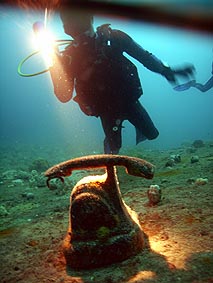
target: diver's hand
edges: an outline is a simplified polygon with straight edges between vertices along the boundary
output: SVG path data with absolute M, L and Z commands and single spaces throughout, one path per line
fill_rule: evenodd
M 195 67 L 192 65 L 188 65 L 190 66 L 186 66 L 186 67 L 175 70 L 174 71 L 175 75 L 176 75 L 188 78 L 190 77 L 194 77 L 195 71 Z
M 55 49 L 55 53 L 54 51 L 52 58 L 53 56 L 53 60 L 54 64 L 55 64 L 59 62 L 64 66 L 66 67 L 67 66 L 71 65 L 72 61 L 72 56 L 65 54 L 59 52 L 59 50 Z
M 191 65 L 178 69 L 174 69 L 174 70 L 169 67 L 165 66 L 165 68 L 162 73 L 162 74 L 169 82 L 173 84 L 177 84 L 177 80 L 176 76 L 181 76 L 187 78 L 194 77 L 195 69 L 193 65 Z

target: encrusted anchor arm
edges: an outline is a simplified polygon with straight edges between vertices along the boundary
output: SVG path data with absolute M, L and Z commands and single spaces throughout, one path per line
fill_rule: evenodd
M 50 180 L 54 178 L 48 177 L 48 179 L 46 181 L 47 187 L 50 188 Z M 63 184 L 64 182 L 64 178 L 60 176 L 59 177 L 55 177 L 55 178 L 60 179 Z
M 49 188 L 49 182 L 51 179 L 58 178 L 63 181 L 63 177 L 70 176 L 73 170 L 99 168 L 109 167 L 116 166 L 123 166 L 126 168 L 126 172 L 131 175 L 141 177 L 148 179 L 152 179 L 154 175 L 154 166 L 150 163 L 145 160 L 139 158 L 120 155 L 103 154 L 101 155 L 94 155 L 86 156 L 68 160 L 60 163 L 50 168 L 44 173 L 47 178 L 47 185 Z

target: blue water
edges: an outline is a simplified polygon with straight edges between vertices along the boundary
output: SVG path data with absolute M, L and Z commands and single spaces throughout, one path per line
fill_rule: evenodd
M 1 60 L 0 69 L 0 82 L 1 92 L 0 115 L 1 130 L 0 135 L 0 144 L 58 145 L 62 147 L 70 146 L 88 153 L 97 152 L 102 152 L 103 148 L 102 144 L 104 136 L 99 119 L 85 116 L 79 109 L 78 105 L 72 101 L 66 104 L 59 103 L 54 95 L 49 73 L 38 76 L 27 78 L 22 77 L 17 74 L 17 67 L 20 61 L 34 50 L 31 43 L 32 31 L 32 24 L 38 20 L 43 20 L 43 15 L 25 11 L 19 11 L 1 8 L 0 15 Z M 184 92 L 175 92 L 170 84 L 161 76 L 148 70 L 144 66 L 133 60 L 137 64 L 144 91 L 144 95 L 140 99 L 152 118 L 161 135 L 156 140 L 144 142 L 144 147 L 157 148 L 167 148 L 179 146 L 184 142 L 191 142 L 196 139 L 213 140 L 213 88 L 204 94 L 195 89 L 191 89 Z M 123 20 L 95 17 L 95 26 L 105 23 L 111 23 L 112 28 L 116 28 L 126 32 L 142 46 L 173 67 L 178 67 L 186 63 L 193 63 L 196 68 L 196 77 L 198 82 L 204 83 L 211 77 L 211 66 L 213 58 L 213 38 L 210 34 L 162 26 L 158 26 L 140 22 L 133 22 L 129 20 Z M 135 146 L 135 134 L 133 126 L 125 121 L 123 133 L 123 147 Z M 53 15 L 48 24 L 49 28 L 55 33 L 57 38 L 61 39 L 68 38 L 64 35 L 61 22 L 57 15 Z M 26 70 L 30 72 L 40 71 L 39 58 L 30 58 L 25 65 Z M 185 82 L 180 79 L 180 83 Z

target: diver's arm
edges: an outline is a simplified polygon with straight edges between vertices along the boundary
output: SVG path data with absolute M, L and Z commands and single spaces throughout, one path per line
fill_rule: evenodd
M 201 92 L 205 92 L 212 88 L 213 88 L 213 75 L 204 85 L 200 83 L 196 83 L 191 87 L 194 87 L 201 91 Z
M 152 71 L 160 74 L 169 68 L 170 67 L 165 66 L 158 58 L 148 51 L 143 48 L 130 37 L 126 34 L 124 34 L 123 37 L 124 51 L 129 55 L 137 60 L 141 63 L 147 68 Z
M 63 54 L 55 52 L 53 60 L 53 65 L 49 68 L 52 82 L 54 88 L 54 92 L 56 96 L 60 102 L 65 103 L 72 99 L 74 87 L 74 78 L 71 74 L 71 72 L 68 73 L 66 70 L 70 67 L 71 63 L 71 57 L 67 56 Z
M 182 76 L 184 77 L 188 77 L 193 74 L 193 66 L 188 66 L 175 70 L 172 69 L 168 66 L 164 65 L 162 61 L 160 60 L 155 56 L 154 55 L 143 48 L 138 44 L 129 36 L 127 34 L 120 31 L 117 31 L 119 35 L 118 35 L 121 39 L 123 47 L 123 51 L 125 52 L 137 60 L 141 63 L 148 69 L 152 71 L 160 74 L 165 77 L 168 81 L 172 83 L 176 83 L 176 75 Z

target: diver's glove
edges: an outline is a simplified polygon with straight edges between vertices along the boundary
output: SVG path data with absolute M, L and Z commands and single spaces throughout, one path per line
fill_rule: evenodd
M 195 69 L 193 65 L 188 65 L 188 66 L 178 69 L 174 69 L 174 70 L 169 67 L 165 66 L 165 67 L 162 73 L 161 73 L 170 83 L 175 84 L 177 83 L 177 79 L 176 76 L 179 76 L 187 78 L 194 77 L 194 75 Z

